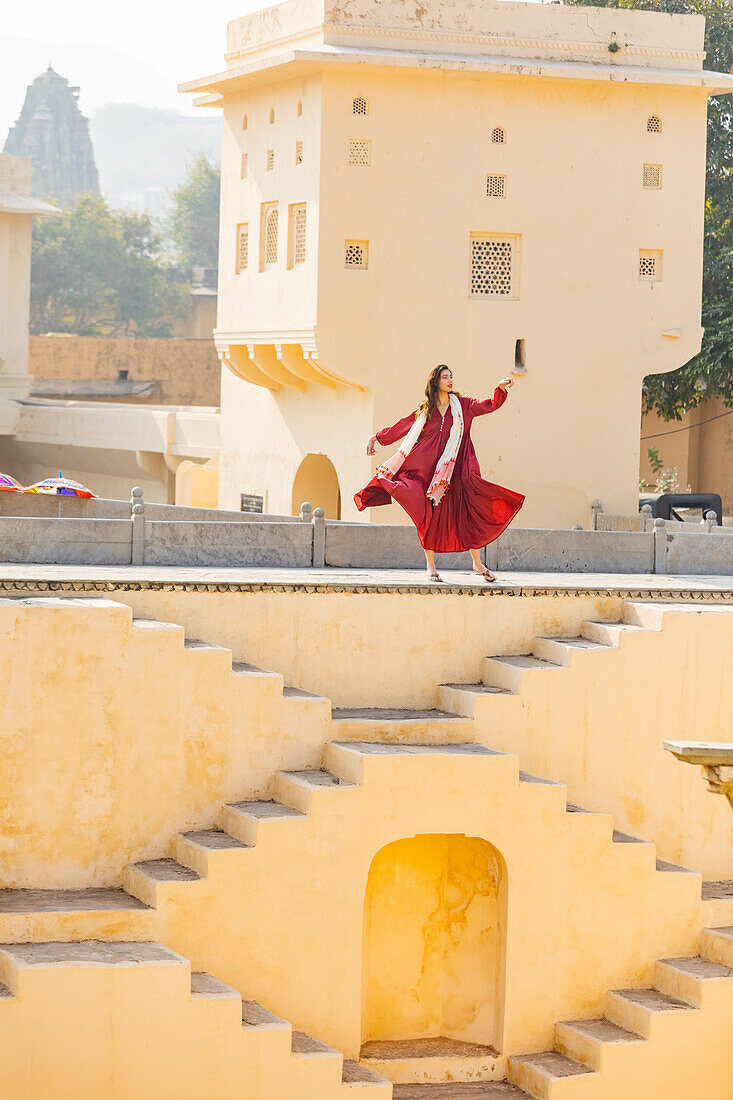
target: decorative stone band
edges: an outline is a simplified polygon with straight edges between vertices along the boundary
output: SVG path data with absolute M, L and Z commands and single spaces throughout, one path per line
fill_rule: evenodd
M 373 38 L 380 37 L 395 39 L 482 45 L 521 49 L 544 50 L 569 53 L 595 53 L 605 57 L 609 54 L 607 41 L 585 42 L 501 35 L 497 33 L 476 33 L 422 30 L 417 28 L 374 28 L 332 23 L 325 26 L 326 35 L 347 35 Z M 627 55 L 689 61 L 701 64 L 705 58 L 705 51 L 678 50 L 660 47 L 630 45 L 619 43 L 619 52 Z
M 514 36 L 495 33 L 478 33 L 424 30 L 420 28 L 363 27 L 333 22 L 260 42 L 248 44 L 225 54 L 225 60 L 229 64 L 259 52 L 262 48 L 293 44 L 323 33 L 326 41 L 332 36 L 345 36 L 459 44 L 578 54 L 597 54 L 602 57 L 608 57 L 608 41 L 585 42 Z M 619 53 L 628 56 L 644 57 L 691 62 L 701 66 L 706 56 L 705 51 L 681 50 L 649 46 L 637 46 L 619 43 Z
M 467 585 L 430 585 L 426 582 L 385 584 L 342 581 L 321 582 L 313 578 L 304 578 L 302 582 L 253 580 L 231 581 L 128 579 L 121 572 L 118 578 L 97 579 L 53 580 L 37 577 L 0 579 L 0 593 L 29 594 L 71 592 L 77 593 L 141 591 L 236 593 L 269 592 L 277 594 L 303 593 L 314 594 L 332 594 L 336 593 L 439 596 L 508 597 L 595 597 L 656 601 L 693 602 L 699 604 L 733 603 L 733 589 L 724 589 L 714 592 L 693 589 L 601 587 L 587 586 L 546 586 L 497 583 L 491 586 Z

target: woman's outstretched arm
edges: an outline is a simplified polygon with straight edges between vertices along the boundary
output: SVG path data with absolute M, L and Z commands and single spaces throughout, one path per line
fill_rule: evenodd
M 413 412 L 402 418 L 390 427 L 384 428 L 371 437 L 367 445 L 367 455 L 375 455 L 375 443 L 386 446 L 399 441 L 407 434 L 414 423 L 415 419 L 415 413 Z
M 472 417 L 483 415 L 497 410 L 505 402 L 507 395 L 507 391 L 514 383 L 513 379 L 509 378 L 505 378 L 497 385 L 492 398 L 480 399 L 470 399 L 469 411 Z

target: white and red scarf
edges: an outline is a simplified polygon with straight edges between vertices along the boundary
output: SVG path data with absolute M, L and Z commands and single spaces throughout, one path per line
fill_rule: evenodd
M 444 449 L 438 461 L 430 484 L 426 494 L 434 506 L 438 505 L 450 484 L 464 430 L 464 420 L 462 407 L 459 398 L 451 393 L 449 399 L 452 416 L 452 426 Z M 398 472 L 415 445 L 426 422 L 426 414 L 424 410 L 417 418 L 395 454 L 377 467 L 375 476 L 391 478 Z

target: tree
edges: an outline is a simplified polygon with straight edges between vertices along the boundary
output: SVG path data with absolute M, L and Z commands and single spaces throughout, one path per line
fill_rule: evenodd
M 60 217 L 37 222 L 34 226 L 31 277 L 31 332 L 72 332 L 84 335 L 118 335 L 169 336 L 171 320 L 184 314 L 188 306 L 188 286 L 165 259 L 163 240 L 147 213 L 111 210 L 105 201 L 88 194 L 77 198 L 73 206 Z
M 167 222 L 168 232 L 175 247 L 177 260 L 182 268 L 189 271 L 196 266 L 214 268 L 218 267 L 220 168 L 209 161 L 205 153 L 201 153 L 188 164 L 183 182 L 171 192 L 171 208 Z
M 702 321 L 705 331 L 701 352 L 682 367 L 667 374 L 649 376 L 644 380 L 643 405 L 645 412 L 654 409 L 666 420 L 679 419 L 685 411 L 712 397 L 721 397 L 727 407 L 733 407 L 733 132 L 731 99 L 727 96 L 712 96 L 709 101 L 707 131 L 707 152 Z M 594 6 L 655 10 L 673 14 L 699 14 L 706 18 L 705 68 L 728 73 L 733 61 L 733 0 L 593 0 Z M 569 4 L 580 4 L 585 0 L 564 0 Z

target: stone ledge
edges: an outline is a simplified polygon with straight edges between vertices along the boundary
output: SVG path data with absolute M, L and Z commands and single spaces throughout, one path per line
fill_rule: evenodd
M 268 592 L 280 594 L 300 593 L 315 594 L 416 594 L 426 596 L 521 597 L 594 597 L 662 601 L 733 602 L 733 588 L 708 591 L 693 589 L 612 587 L 604 586 L 500 585 L 493 587 L 451 584 L 431 587 L 427 585 L 386 585 L 339 582 L 321 584 L 248 581 L 213 582 L 188 580 L 173 581 L 151 580 L 127 580 L 123 578 L 114 581 L 98 580 L 78 580 L 70 581 L 33 579 L 23 580 L 0 579 L 0 593 L 83 592 L 165 591 L 170 592 L 190 591 L 216 593 L 235 592 L 254 593 Z

